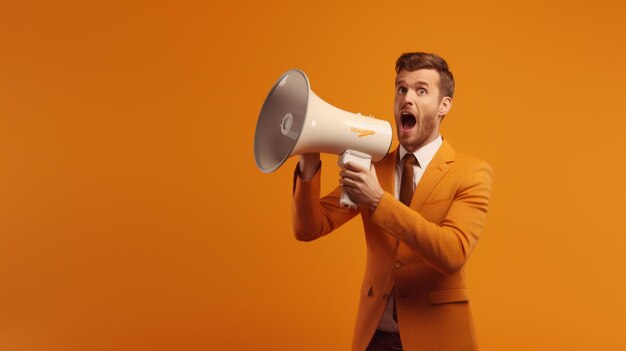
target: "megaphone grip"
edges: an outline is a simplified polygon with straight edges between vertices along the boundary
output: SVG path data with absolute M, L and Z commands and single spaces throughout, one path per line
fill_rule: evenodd
M 367 169 L 371 168 L 371 164 L 372 156 L 367 154 L 353 150 L 347 150 L 339 156 L 338 161 L 338 166 L 342 167 L 348 162 L 352 162 L 362 166 Z M 358 208 L 357 204 L 343 191 L 341 195 L 340 200 L 340 204 L 342 207 L 346 207 L 354 209 Z

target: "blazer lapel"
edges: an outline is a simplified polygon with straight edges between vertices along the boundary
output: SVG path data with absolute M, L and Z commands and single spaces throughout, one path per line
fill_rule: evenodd
M 393 151 L 386 155 L 386 157 L 375 165 L 379 183 L 383 189 L 385 191 L 391 194 L 395 194 L 394 188 L 395 184 L 395 170 L 396 162 L 398 155 L 398 148 L 393 150 Z
M 397 158 L 398 158 L 399 149 L 397 147 L 392 152 L 388 153 L 384 159 L 376 163 L 376 171 L 380 186 L 382 187 L 384 191 L 390 194 L 395 194 L 395 175 Z M 378 240 L 388 243 L 383 246 L 393 250 L 389 254 L 395 256 L 395 252 L 399 246 L 399 240 L 391 235 L 386 235 L 382 236 L 378 236 Z
M 424 173 L 414 192 L 410 205 L 410 208 L 419 209 L 435 187 L 450 168 L 455 159 L 455 152 L 449 143 L 444 138 L 442 145 L 433 158 Z

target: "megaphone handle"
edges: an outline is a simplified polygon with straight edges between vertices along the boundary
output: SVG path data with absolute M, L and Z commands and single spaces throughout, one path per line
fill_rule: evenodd
M 362 166 L 368 169 L 371 167 L 371 155 L 360 152 L 353 150 L 347 150 L 339 156 L 338 163 L 338 167 L 343 167 L 345 163 L 349 162 L 353 162 Z M 340 198 L 340 206 L 345 207 L 355 209 L 359 206 L 343 191 Z

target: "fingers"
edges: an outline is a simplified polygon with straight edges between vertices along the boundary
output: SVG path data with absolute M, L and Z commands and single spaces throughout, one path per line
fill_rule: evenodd
M 359 164 L 349 161 L 344 164 L 343 169 L 347 169 L 356 172 L 362 172 L 367 170 L 366 168 Z
M 346 162 L 344 166 L 340 172 L 340 177 L 339 184 L 350 194 L 360 190 L 367 181 L 367 178 L 369 174 L 368 170 L 362 166 L 356 163 L 352 162 Z
M 340 173 L 340 177 L 346 177 L 352 179 L 359 179 L 364 180 L 369 170 L 358 164 L 350 161 L 350 162 L 345 163 Z
M 347 178 L 356 180 L 359 179 L 363 180 L 363 173 L 357 172 L 351 170 L 343 169 L 345 170 L 341 170 L 339 175 L 340 175 L 341 178 Z
M 360 182 L 354 180 L 349 178 L 342 178 L 339 181 L 339 183 L 342 187 L 347 188 L 358 188 L 360 183 Z

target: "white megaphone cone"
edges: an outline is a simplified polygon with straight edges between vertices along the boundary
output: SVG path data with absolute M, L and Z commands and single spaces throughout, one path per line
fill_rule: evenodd
M 348 161 L 354 161 L 369 169 L 372 160 L 379 161 L 388 153 L 392 142 L 392 128 L 388 122 L 344 111 L 327 103 L 317 96 L 310 88 L 309 80 L 303 71 L 295 69 L 288 71 L 281 76 L 271 89 L 262 108 L 256 127 L 254 146 L 254 153 L 257 166 L 262 172 L 269 173 L 280 167 L 289 157 L 306 153 L 319 152 L 341 155 L 339 159 L 340 165 Z M 355 208 L 356 204 L 343 193 L 341 201 L 341 205 Z

